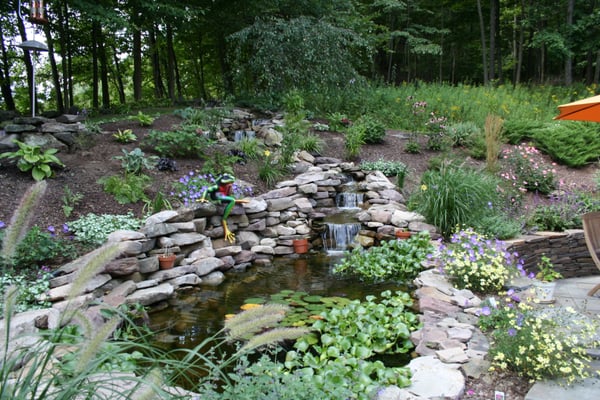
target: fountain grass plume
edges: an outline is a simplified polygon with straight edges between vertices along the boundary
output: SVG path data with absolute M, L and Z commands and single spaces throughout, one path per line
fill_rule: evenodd
M 486 154 L 486 167 L 489 172 L 495 172 L 497 168 L 498 156 L 499 156 L 501 140 L 501 134 L 503 126 L 503 121 L 499 116 L 493 115 L 488 115 L 485 121 L 485 132 Z
M 276 328 L 268 330 L 251 338 L 240 348 L 239 353 L 251 351 L 260 347 L 273 345 L 288 340 L 294 340 L 309 333 L 309 329 L 301 327 L 284 327 L 280 328 Z
M 269 303 L 264 305 L 247 310 L 235 315 L 230 319 L 225 321 L 224 327 L 228 332 L 228 337 L 232 340 L 247 338 L 263 329 L 273 326 L 283 319 L 290 307 L 280 304 Z
M 83 350 L 79 355 L 75 371 L 77 373 L 81 373 L 86 370 L 86 368 L 94 359 L 96 355 L 102 348 L 111 334 L 113 333 L 117 326 L 121 323 L 121 318 L 115 317 L 104 323 L 99 329 L 94 336 L 89 339 L 82 348 Z
M 95 276 L 110 262 L 122 253 L 122 248 L 120 242 L 108 242 L 85 257 L 85 261 L 84 266 L 80 267 L 76 277 L 72 283 L 69 293 L 69 298 L 72 299 L 84 292 L 88 282 Z M 79 260 L 83 260 L 84 258 L 80 258 Z
M 28 188 L 23 196 L 10 221 L 5 233 L 0 250 L 0 256 L 8 260 L 12 258 L 20 241 L 25 237 L 30 222 L 33 215 L 32 211 L 36 206 L 44 195 L 47 187 L 47 181 L 40 181 Z

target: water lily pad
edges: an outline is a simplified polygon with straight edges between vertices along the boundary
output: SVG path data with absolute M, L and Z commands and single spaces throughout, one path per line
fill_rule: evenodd
M 247 303 L 258 304 L 264 304 L 266 301 L 266 299 L 257 297 L 253 298 L 249 298 L 244 300 L 244 303 L 249 304 Z

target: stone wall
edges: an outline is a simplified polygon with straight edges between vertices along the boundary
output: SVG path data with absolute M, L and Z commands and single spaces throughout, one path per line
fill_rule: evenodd
M 355 187 L 364 194 L 365 208 L 356 215 L 363 228 L 358 235 L 358 242 L 365 247 L 378 244 L 379 240 L 392 239 L 396 229 L 401 228 L 416 232 L 426 230 L 435 235 L 435 228 L 425 223 L 422 216 L 407 210 L 402 196 L 388 178 L 378 171 L 363 171 L 355 165 L 328 158 L 315 158 L 307 154 L 300 154 L 296 167 L 304 171 L 291 180 L 278 183 L 276 188 L 243 204 L 237 204 L 228 218 L 228 226 L 236 236 L 235 244 L 224 241 L 221 223 L 222 207 L 211 203 L 197 203 L 191 208 L 163 211 L 149 217 L 140 231 L 119 231 L 111 233 L 108 243 L 119 243 L 122 254 L 89 280 L 84 293 L 75 303 L 83 305 L 95 300 L 115 305 L 122 303 L 149 305 L 165 300 L 181 287 L 203 285 L 219 285 L 225 278 L 224 272 L 241 269 L 253 264 L 268 264 L 276 256 L 287 256 L 294 254 L 293 241 L 297 239 L 309 239 L 311 246 L 318 249 L 322 246 L 321 234 L 325 226 L 323 221 L 329 213 L 335 212 L 335 198 L 338 193 L 345 190 L 349 180 L 355 182 Z M 66 307 L 72 282 L 88 259 L 87 255 L 60 268 L 51 283 L 48 299 L 58 308 Z M 175 268 L 167 270 L 159 270 L 158 256 L 167 250 L 178 255 Z
M 511 250 L 516 251 L 523 260 L 526 269 L 530 271 L 536 271 L 535 266 L 543 254 L 549 257 L 551 261 L 559 272 L 566 278 L 591 275 L 600 274 L 600 270 L 596 266 L 586 246 L 583 230 L 568 230 L 564 232 L 539 232 L 535 234 L 527 235 L 507 241 Z

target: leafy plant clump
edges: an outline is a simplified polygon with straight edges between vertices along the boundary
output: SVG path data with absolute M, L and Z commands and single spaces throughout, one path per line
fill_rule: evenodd
M 202 158 L 209 142 L 202 134 L 197 132 L 197 127 L 189 125 L 185 125 L 176 131 L 163 131 L 151 130 L 144 139 L 144 144 L 149 147 L 154 149 L 162 158 L 185 158 L 189 157 L 196 158 Z
M 500 294 L 500 302 L 492 299 L 486 301 L 480 311 L 479 324 L 482 330 L 490 333 L 492 338 L 489 354 L 492 361 L 492 369 L 511 370 L 534 381 L 550 379 L 563 379 L 567 385 L 576 381 L 590 376 L 588 348 L 594 348 L 600 344 L 597 337 L 598 323 L 577 314 L 573 308 L 569 307 L 559 313 L 548 309 L 535 309 L 530 302 L 521 300 L 512 290 Z
M 113 136 L 117 142 L 122 143 L 129 143 L 133 142 L 137 140 L 137 136 L 135 135 L 131 129 L 126 129 L 122 131 L 118 129 L 118 132 L 114 133 Z
M 543 160 L 541 152 L 533 146 L 523 144 L 503 150 L 501 155 L 503 167 L 500 176 L 511 184 L 515 188 L 521 191 L 537 192 L 541 194 L 548 194 L 556 188 L 554 164 L 550 166 Z
M 105 214 L 99 215 L 90 213 L 78 219 L 69 223 L 69 229 L 74 233 L 76 239 L 84 243 L 94 245 L 100 245 L 105 242 L 109 234 L 117 230 L 122 229 L 136 230 L 140 228 L 142 222 L 131 213 L 123 215 L 115 215 Z
M 50 226 L 46 232 L 43 232 L 38 226 L 34 226 L 29 230 L 25 236 L 16 247 L 14 255 L 11 261 L 12 265 L 21 271 L 29 269 L 37 269 L 40 265 L 49 263 L 53 261 L 73 258 L 77 253 L 76 249 L 70 241 L 56 235 L 54 226 Z M 63 225 L 63 232 L 68 234 L 68 227 Z
M 512 277 L 525 274 L 522 263 L 517 254 L 509 252 L 506 244 L 502 241 L 485 237 L 469 228 L 453 234 L 448 245 L 440 244 L 438 258 L 443 272 L 448 275 L 452 282 L 459 288 L 464 288 L 483 293 L 497 292 L 501 290 L 506 282 Z
M 59 151 L 56 149 L 52 148 L 42 151 L 41 147 L 36 145 L 31 145 L 15 140 L 12 141 L 18 145 L 19 150 L 12 152 L 7 152 L 0 154 L 0 159 L 5 158 L 17 158 L 17 166 L 21 172 L 26 172 L 31 171 L 31 175 L 35 181 L 40 181 L 54 176 L 53 166 L 65 167 L 59 158 L 54 155 Z
M 157 156 L 146 156 L 144 152 L 140 148 L 136 148 L 131 151 L 127 151 L 126 149 L 122 149 L 123 155 L 118 156 L 114 156 L 114 158 L 121 161 L 121 165 L 127 174 L 131 174 L 140 175 L 144 169 L 150 170 L 154 168 L 159 159 Z
M 294 345 L 294 349 L 286 354 L 285 367 L 291 371 L 300 371 L 316 378 L 314 383 L 319 387 L 328 383 L 336 383 L 342 387 L 349 388 L 360 399 L 368 399 L 380 386 L 393 385 L 404 387 L 410 385 L 410 370 L 405 367 L 388 367 L 380 360 L 375 359 L 377 355 L 390 354 L 407 354 L 413 347 L 410 337 L 411 332 L 418 329 L 420 323 L 416 314 L 409 310 L 413 301 L 407 293 L 386 291 L 381 293 L 379 301 L 375 296 L 369 296 L 363 301 L 355 300 L 346 306 L 321 313 L 322 319 L 316 321 L 312 326 L 313 332 L 298 339 Z
M 381 159 L 375 161 L 365 161 L 361 162 L 360 166 L 362 170 L 370 171 L 374 171 L 376 170 L 380 171 L 385 175 L 389 177 L 394 176 L 396 177 L 396 184 L 398 188 L 403 188 L 405 179 L 408 172 L 408 167 L 403 163 L 399 161 L 392 161 Z
M 423 268 L 422 263 L 427 260 L 428 255 L 434 250 L 430 242 L 430 236 L 428 232 L 424 231 L 414 235 L 406 240 L 398 240 L 384 241 L 379 247 L 373 247 L 366 251 L 361 248 L 356 248 L 346 254 L 339 264 L 334 266 L 333 272 L 338 274 L 355 275 L 362 280 L 371 282 L 396 281 L 406 282 L 414 279 Z
M 113 195 L 118 203 L 122 204 L 135 203 L 139 201 L 149 201 L 148 197 L 145 192 L 151 187 L 152 180 L 149 176 L 142 174 L 137 175 L 130 173 L 123 176 L 118 174 L 101 178 L 97 182 L 103 186 L 103 190 L 108 193 Z

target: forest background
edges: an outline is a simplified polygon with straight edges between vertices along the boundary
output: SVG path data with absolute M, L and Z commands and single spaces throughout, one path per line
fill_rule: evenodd
M 9 0 L 0 4 L 0 109 L 25 112 L 31 107 L 31 93 L 37 81 L 37 110 L 44 111 L 72 112 L 84 109 L 106 113 L 127 112 L 134 106 L 193 103 L 202 104 L 215 100 L 235 99 L 240 104 L 248 102 L 266 109 L 278 107 L 283 94 L 293 89 L 302 91 L 307 104 L 319 112 L 346 112 L 356 105 L 355 91 L 368 83 L 399 85 L 406 83 L 433 82 L 448 84 L 501 85 L 540 84 L 558 86 L 597 83 L 600 75 L 600 54 L 597 39 L 600 28 L 600 6 L 593 0 L 526 1 L 356 0 L 216 0 L 193 0 L 182 2 L 159 0 L 45 0 L 42 16 L 31 23 L 29 1 Z M 36 55 L 17 46 L 31 38 L 47 43 L 48 51 Z M 561 93 L 559 101 L 568 101 L 581 96 L 582 90 Z

